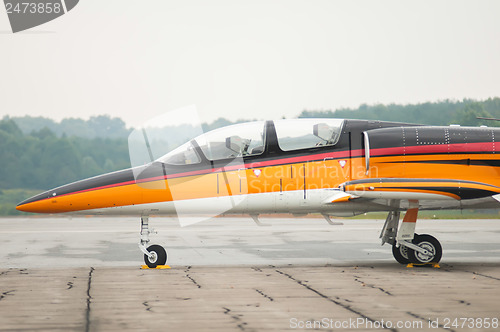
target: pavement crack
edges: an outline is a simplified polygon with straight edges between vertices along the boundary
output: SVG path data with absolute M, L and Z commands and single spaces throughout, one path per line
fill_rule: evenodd
M 495 277 L 491 276 L 476 272 L 472 271 L 465 271 L 467 272 L 475 274 L 473 275 L 478 275 L 484 277 L 489 278 L 491 279 L 500 281 L 500 278 Z
M 378 287 L 372 284 L 368 284 L 361 280 L 359 276 L 353 276 L 355 277 L 354 281 L 355 281 L 362 284 L 363 287 L 367 287 L 379 290 L 384 293 L 390 296 L 393 296 L 393 294 L 380 287 Z
M 186 274 L 186 277 L 192 281 L 194 285 L 195 284 L 197 287 L 197 288 L 201 288 L 201 285 L 196 282 L 196 280 L 195 280 L 188 274 Z
M 67 290 L 72 289 L 74 285 L 73 282 L 68 282 L 67 285 L 68 286 Z
M 464 305 L 469 306 L 472 304 L 470 302 L 463 300 L 459 300 L 458 302 L 462 304 L 466 304 Z
M 412 312 L 409 312 L 408 310 L 407 314 L 415 318 L 420 319 L 425 322 L 430 322 L 430 319 L 428 319 Z M 448 328 L 447 328 L 443 325 L 438 323 L 438 327 L 442 329 L 449 330 L 447 331 L 455 332 L 455 330 Z
M 14 290 L 9 290 L 11 291 L 2 292 L 0 295 L 0 301 L 5 298 L 5 297 L 10 295 L 11 296 L 15 294 L 10 294 L 16 291 Z
M 315 289 L 311 286 L 307 284 L 302 281 L 295 278 L 291 275 L 277 269 L 275 271 L 281 275 L 285 276 L 302 286 L 318 295 L 323 298 L 345 309 L 346 310 L 351 312 L 375 324 L 376 320 L 370 317 L 355 309 L 351 305 L 347 305 L 332 298 L 326 295 Z M 396 332 L 398 329 L 389 328 L 384 326 L 384 330 L 385 329 Z
M 201 288 L 201 285 L 192 277 L 191 276 L 188 272 L 190 271 L 191 267 L 192 266 L 188 266 L 186 270 L 184 272 L 186 273 L 186 277 L 194 283 L 197 287 L 197 288 Z
M 146 300 L 145 302 L 141 303 L 146 307 L 146 311 L 152 312 L 152 308 Z
M 85 319 L 85 332 L 89 332 L 90 328 L 90 323 L 91 303 L 92 297 L 90 294 L 91 290 L 91 286 L 93 273 L 95 269 L 91 266 L 88 276 L 87 298 L 86 303 L 87 303 Z
M 224 311 L 223 313 L 226 315 L 230 316 L 237 324 L 237 328 L 241 331 L 249 331 L 247 328 L 248 323 L 244 322 L 241 317 L 244 315 L 239 315 L 233 314 L 231 310 L 230 309 L 226 307 L 222 307 L 222 308 Z
M 274 299 L 266 294 L 262 291 L 258 289 L 255 289 L 255 291 L 272 302 L 273 300 L 274 302 Z

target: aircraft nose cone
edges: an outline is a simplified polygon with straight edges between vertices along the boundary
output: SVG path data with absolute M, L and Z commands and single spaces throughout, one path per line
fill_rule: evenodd
M 21 202 L 15 207 L 19 211 L 37 213 L 41 213 L 48 212 L 47 209 L 51 200 L 50 201 L 51 190 L 43 193 L 36 195 Z
M 135 184 L 134 174 L 131 169 L 124 170 L 105 174 L 71 183 L 49 190 L 25 200 L 19 203 L 16 207 L 18 211 L 37 213 L 63 213 L 115 206 L 115 204 L 112 188 L 121 188 L 126 187 L 127 194 L 122 195 L 127 202 L 131 201 L 134 193 L 128 186 Z
M 33 212 L 28 206 L 28 204 L 22 202 L 18 204 L 17 203 L 16 210 L 24 212 Z

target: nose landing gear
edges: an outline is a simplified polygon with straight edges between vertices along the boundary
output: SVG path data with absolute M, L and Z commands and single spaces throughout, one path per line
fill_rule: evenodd
M 149 229 L 149 223 L 148 225 L 149 217 L 144 215 L 141 219 L 141 240 L 139 244 L 139 248 L 144 254 L 144 261 L 146 265 L 150 268 L 155 268 L 158 266 L 165 265 L 167 260 L 167 255 L 166 251 L 162 246 L 158 245 L 153 245 L 146 247 L 150 243 L 149 236 L 151 232 Z

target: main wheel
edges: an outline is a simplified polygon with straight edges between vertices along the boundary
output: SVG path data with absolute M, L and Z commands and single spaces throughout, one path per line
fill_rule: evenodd
M 151 257 L 147 256 L 149 255 L 144 254 L 144 260 L 146 264 L 149 268 L 155 268 L 159 265 L 165 265 L 165 264 L 167 260 L 167 254 L 165 250 L 162 246 L 158 245 L 152 245 L 147 248 L 147 251 L 151 253 Z
M 395 243 L 392 247 L 392 251 L 393 255 L 397 262 L 399 262 L 401 264 L 406 265 L 410 263 L 410 261 L 408 257 L 408 249 L 406 246 L 400 245 L 398 248 Z
M 425 235 L 415 235 L 412 243 L 423 249 L 427 250 L 428 254 L 420 253 L 411 249 L 408 249 L 408 258 L 411 263 L 419 264 L 434 263 L 438 263 L 442 256 L 442 248 L 440 242 L 435 238 L 433 236 L 424 234 Z

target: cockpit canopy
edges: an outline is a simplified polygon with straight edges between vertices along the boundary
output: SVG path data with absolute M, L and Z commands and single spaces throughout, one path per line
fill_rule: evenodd
M 334 145 L 338 142 L 344 121 L 340 119 L 284 119 L 271 122 L 261 121 L 242 123 L 216 129 L 203 134 L 171 151 L 159 159 L 160 162 L 173 165 L 186 165 L 199 163 L 202 159 L 196 149 L 198 146 L 208 160 L 218 160 L 260 155 L 264 153 L 268 134 L 267 129 L 274 125 L 278 146 L 283 151 L 290 151 Z
M 289 120 L 280 120 L 274 121 L 277 136 L 278 144 L 281 150 L 286 151 L 290 151 L 317 147 L 320 146 L 329 146 L 334 145 L 338 142 L 344 120 L 338 119 L 291 119 Z

